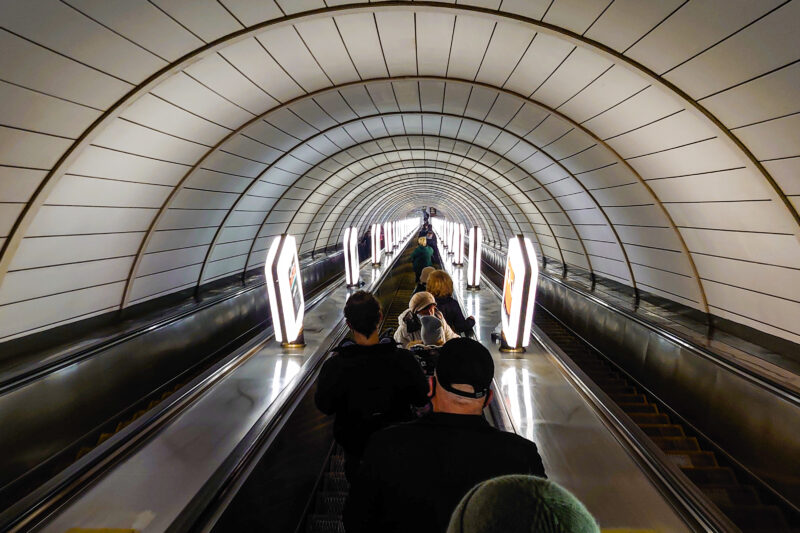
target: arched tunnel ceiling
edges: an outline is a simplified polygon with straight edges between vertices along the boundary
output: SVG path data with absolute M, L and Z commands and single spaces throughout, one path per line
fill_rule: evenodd
M 213 0 L 6 2 L 0 9 L 0 298 L 0 341 L 124 307 L 256 267 L 263 261 L 269 237 L 287 230 L 297 237 L 303 254 L 339 242 L 342 228 L 400 218 L 421 205 L 438 206 L 454 219 L 484 227 L 487 239 L 499 245 L 519 231 L 531 237 L 540 255 L 789 339 L 800 341 L 800 241 L 798 237 L 800 86 L 800 2 L 696 1 L 494 0 L 458 5 L 443 3 Z

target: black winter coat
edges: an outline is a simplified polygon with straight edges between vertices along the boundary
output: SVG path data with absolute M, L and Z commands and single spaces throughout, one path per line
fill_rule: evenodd
M 461 310 L 459 303 L 451 296 L 436 298 L 437 309 L 441 311 L 447 322 L 456 333 L 461 334 L 468 330 L 473 328 L 475 324 L 475 320 L 471 318 L 466 319 Z
M 317 384 L 315 403 L 324 414 L 335 414 L 334 431 L 335 439 L 347 453 L 360 457 L 367 440 L 373 432 L 399 422 L 408 421 L 414 418 L 412 406 L 421 407 L 428 403 L 428 384 L 420 366 L 410 351 L 398 348 L 392 339 L 382 339 L 380 343 L 372 346 L 362 346 L 349 341 L 340 346 L 323 365 Z
M 352 486 L 344 514 L 344 523 L 347 533 L 445 533 L 451 515 L 461 498 L 477 483 L 502 475 L 525 474 L 545 477 L 544 467 L 535 444 L 515 434 L 500 431 L 490 426 L 482 416 L 434 413 L 416 421 L 388 428 L 374 434 L 368 443 L 360 470 Z

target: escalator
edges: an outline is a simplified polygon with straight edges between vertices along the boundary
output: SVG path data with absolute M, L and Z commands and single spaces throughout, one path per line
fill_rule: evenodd
M 793 510 L 745 472 L 727 461 L 699 436 L 695 434 L 660 402 L 643 390 L 611 361 L 588 345 L 547 311 L 537 304 L 534 323 L 559 347 L 599 386 L 702 492 L 710 500 L 744 533 L 788 533 L 800 530 L 796 515 Z

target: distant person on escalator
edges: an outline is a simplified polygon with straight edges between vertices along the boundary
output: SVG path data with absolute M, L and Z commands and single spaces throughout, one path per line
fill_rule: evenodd
M 412 295 L 426 290 L 426 286 L 428 279 L 429 275 L 436 270 L 434 267 L 425 267 L 422 271 L 420 275 L 420 281 L 417 285 Z
M 427 246 L 427 242 L 425 237 L 420 237 L 418 240 L 418 247 L 413 250 L 411 257 L 412 264 L 415 275 L 415 283 L 419 283 L 422 270 L 426 267 L 433 266 L 432 262 L 433 254 L 433 249 Z
M 372 294 L 360 290 L 351 295 L 345 304 L 344 315 L 353 338 L 343 342 L 323 365 L 318 379 L 315 403 L 323 413 L 335 415 L 334 436 L 345 452 L 345 473 L 349 481 L 357 470 L 367 439 L 373 432 L 393 424 L 414 419 L 414 409 L 428 404 L 428 385 L 417 361 L 409 351 L 399 348 L 391 338 L 380 339 L 378 329 L 382 316 L 381 305 Z
M 409 303 L 409 308 L 401 313 L 398 319 L 398 327 L 394 334 L 394 340 L 406 348 L 412 342 L 421 340 L 421 316 L 436 316 L 442 323 L 442 331 L 441 336 L 444 343 L 458 336 L 447 324 L 442 314 L 436 308 L 435 298 L 430 293 L 422 291 L 413 295 Z
M 453 284 L 452 279 L 447 272 L 441 270 L 437 270 L 429 275 L 427 283 L 427 290 L 435 297 L 437 308 L 443 315 L 446 321 L 453 330 L 460 335 L 472 329 L 475 325 L 475 318 L 472 316 L 465 318 L 461 309 L 459 302 L 453 298 Z
M 433 250 L 433 254 L 432 261 L 440 266 L 444 265 L 441 260 L 437 246 L 437 241 L 435 233 L 429 230 L 426 237 L 426 245 Z

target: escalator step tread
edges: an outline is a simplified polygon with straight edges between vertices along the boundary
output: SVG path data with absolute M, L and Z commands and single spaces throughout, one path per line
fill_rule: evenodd
M 680 451 L 672 450 L 666 452 L 669 458 L 676 466 L 683 467 L 716 467 L 718 466 L 715 455 L 711 452 L 705 451 Z
M 655 404 L 639 403 L 619 403 L 618 405 L 627 413 L 641 413 L 658 414 L 658 409 Z
M 349 485 L 343 472 L 328 472 L 324 475 L 323 482 L 323 490 L 328 491 L 345 492 L 349 491 Z
M 718 506 L 753 505 L 760 505 L 762 501 L 753 487 L 738 485 L 719 485 L 715 486 L 702 487 L 703 493 Z
M 640 423 L 647 424 L 669 424 L 670 422 L 668 415 L 664 413 L 629 413 L 628 416 L 638 424 Z
M 735 524 L 741 528 L 789 528 L 779 508 L 775 506 L 767 505 L 744 505 L 722 506 L 719 509 L 728 516 Z
M 341 516 L 347 496 L 347 493 L 339 492 L 322 492 L 317 496 L 316 507 L 317 514 L 330 515 L 334 515 Z
M 679 437 L 684 436 L 684 431 L 682 426 L 673 424 L 639 424 L 639 426 L 647 435 L 653 437 L 666 436 Z
M 702 489 L 706 485 L 732 485 L 737 484 L 737 480 L 732 470 L 726 467 L 693 467 L 689 468 L 681 468 L 685 475 Z
M 324 515 L 312 515 L 308 518 L 306 530 L 307 533 L 346 533 L 343 524 L 338 516 Z
M 661 448 L 666 451 L 676 450 L 685 451 L 700 451 L 699 443 L 695 437 L 687 437 L 651 437 L 652 440 Z

